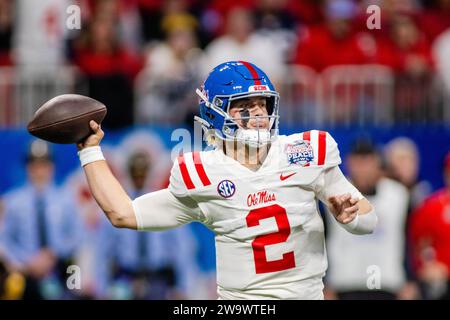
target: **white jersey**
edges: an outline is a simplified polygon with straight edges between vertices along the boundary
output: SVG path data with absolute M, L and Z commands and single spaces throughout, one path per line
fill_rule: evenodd
M 175 200 L 165 218 L 163 212 L 156 214 L 154 210 L 159 204 L 170 203 L 159 200 L 163 195 L 142 197 L 133 201 L 139 230 L 154 230 L 172 227 L 194 220 L 202 222 L 215 233 L 218 293 L 221 299 L 323 299 L 323 277 L 327 268 L 323 222 L 317 208 L 317 199 L 324 201 L 330 196 L 350 192 L 354 197 L 362 198 L 361 194 L 344 178 L 338 166 L 341 162 L 336 142 L 327 132 L 313 130 L 303 133 L 279 137 L 272 145 L 262 166 L 256 171 L 252 171 L 219 150 L 187 153 L 177 158 L 172 168 L 169 189 Z

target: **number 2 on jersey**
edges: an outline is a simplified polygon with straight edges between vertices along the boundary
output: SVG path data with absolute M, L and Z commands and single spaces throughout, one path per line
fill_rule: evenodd
M 290 234 L 290 226 L 285 208 L 275 204 L 268 206 L 255 209 L 250 211 L 246 218 L 248 228 L 259 225 L 260 221 L 261 220 L 273 217 L 276 221 L 279 231 L 272 233 L 258 236 L 253 240 L 252 245 L 255 263 L 256 274 L 274 272 L 289 269 L 295 267 L 294 251 L 284 253 L 282 259 L 271 261 L 267 261 L 265 246 L 286 242 Z

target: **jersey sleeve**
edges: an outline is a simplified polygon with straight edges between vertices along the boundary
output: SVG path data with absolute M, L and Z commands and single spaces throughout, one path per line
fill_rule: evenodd
M 356 187 L 351 184 L 343 174 L 338 166 L 334 166 L 323 171 L 314 187 L 316 194 L 317 198 L 323 202 L 323 203 L 327 204 L 328 198 L 332 196 L 341 195 L 347 193 L 351 194 L 352 198 L 359 200 L 363 199 L 364 197 Z
M 178 198 L 168 189 L 164 189 L 158 191 L 149 193 L 135 199 L 134 199 L 132 203 L 137 223 L 137 230 L 143 230 L 154 231 L 170 229 L 193 221 L 202 221 L 202 216 L 201 211 L 195 202 L 190 197 Z
M 308 141 L 313 149 L 314 159 L 313 164 L 319 166 L 328 167 L 332 167 L 337 166 L 342 163 L 340 156 L 338 145 L 334 139 L 328 132 L 324 131 L 314 130 L 301 133 L 303 140 Z
M 326 148 L 324 165 L 328 167 L 332 167 L 340 165 L 342 162 L 339 151 L 337 142 L 335 140 L 328 132 L 325 132 Z
M 194 186 L 189 174 L 183 155 L 175 160 L 171 170 L 169 186 L 165 189 L 147 194 L 133 200 L 133 206 L 137 220 L 138 230 L 161 230 L 173 228 L 192 221 L 204 222 L 205 218 L 197 203 L 192 197 L 192 193 Z

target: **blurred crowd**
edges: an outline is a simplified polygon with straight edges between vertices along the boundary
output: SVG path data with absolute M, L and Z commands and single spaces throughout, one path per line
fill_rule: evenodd
M 415 120 L 424 114 L 420 112 L 411 114 L 411 108 L 428 108 L 434 75 L 439 74 L 450 93 L 450 66 L 448 57 L 450 49 L 450 0 L 250 0 L 235 1 L 217 0 L 77 0 L 46 0 L 38 1 L 16 0 L 0 0 L 0 66 L 16 66 L 21 70 L 54 69 L 64 65 L 76 66 L 84 76 L 83 83 L 87 85 L 89 95 L 105 103 L 109 108 L 110 115 L 106 120 L 105 127 L 118 128 L 139 122 L 191 123 L 192 114 L 197 112 L 193 88 L 198 87 L 212 67 L 226 60 L 249 60 L 267 72 L 275 84 L 284 84 L 292 65 L 300 65 L 319 73 L 331 66 L 377 64 L 388 67 L 395 76 L 395 102 L 397 109 L 396 118 L 411 117 Z M 69 30 L 67 23 L 74 11 L 66 10 L 73 3 L 80 7 L 81 29 Z M 378 5 L 381 9 L 379 22 L 366 11 L 369 5 Z M 368 18 L 379 23 L 380 29 L 368 29 Z M 438 120 L 443 116 L 439 112 L 430 116 Z

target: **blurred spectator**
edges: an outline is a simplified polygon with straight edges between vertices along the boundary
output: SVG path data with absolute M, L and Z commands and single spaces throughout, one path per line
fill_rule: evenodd
M 225 61 L 234 60 L 240 60 L 249 61 L 259 66 L 264 69 L 275 85 L 280 82 L 285 71 L 286 67 L 284 62 L 281 48 L 268 39 L 261 35 L 254 33 L 254 18 L 251 11 L 242 7 L 236 7 L 230 10 L 226 18 L 226 30 L 225 34 L 217 38 L 209 44 L 205 50 L 205 59 L 203 71 L 203 77 L 207 74 L 217 65 Z
M 133 230 L 117 229 L 108 228 L 110 234 L 110 246 L 105 242 L 103 246 L 103 250 L 110 250 L 109 254 L 105 252 L 99 256 L 112 262 L 111 280 L 111 298 L 120 299 L 185 299 L 196 290 L 195 286 L 198 275 L 198 268 L 195 260 L 196 256 L 196 245 L 195 240 L 188 226 L 182 228 L 159 232 L 137 232 Z M 131 184 L 127 190 L 131 198 L 135 198 L 150 191 L 147 186 L 152 183 L 148 181 L 152 164 L 148 154 L 144 151 L 137 151 L 128 158 L 127 173 Z
M 304 29 L 300 30 L 299 42 L 294 63 L 308 66 L 317 71 L 321 71 L 330 66 L 349 64 L 362 64 L 370 62 L 374 53 L 375 45 L 372 38 L 368 34 L 360 32 L 356 33 L 353 29 L 352 21 L 356 16 L 357 12 L 357 8 L 354 2 L 350 0 L 336 0 L 334 1 L 327 1 L 324 9 L 326 21 L 322 24 Z
M 397 72 L 406 73 L 412 76 L 420 76 L 433 70 L 433 64 L 430 45 L 423 33 L 418 27 L 416 21 L 416 17 L 410 13 L 398 13 L 390 19 L 390 30 L 388 36 L 378 43 L 377 54 L 377 62 L 389 66 Z
M 248 9 L 249 10 L 253 10 L 255 0 L 242 0 L 238 2 L 223 0 L 213 0 L 211 1 L 199 1 L 196 15 L 199 17 L 200 27 L 199 34 L 200 44 L 203 49 L 212 41 L 224 33 L 225 29 L 225 19 L 231 10 L 239 7 Z
M 434 65 L 432 57 L 430 44 L 421 30 L 417 27 L 416 17 L 410 13 L 399 13 L 390 18 L 390 29 L 388 37 L 379 38 L 377 45 L 377 50 L 376 61 L 381 64 L 389 66 L 396 72 L 395 91 L 395 119 L 401 121 L 422 120 L 429 101 L 430 86 Z
M 400 137 L 392 140 L 386 144 L 384 151 L 386 166 L 387 176 L 401 183 L 409 190 L 410 196 L 409 212 L 414 209 L 425 200 L 425 199 L 431 192 L 432 188 L 429 182 L 424 180 L 419 181 L 419 175 L 420 161 L 419 152 L 415 143 L 411 139 L 404 137 Z
M 148 43 L 149 42 L 163 39 L 163 34 L 161 28 L 161 22 L 163 15 L 162 9 L 164 2 L 163 0 L 137 0 L 141 22 L 143 40 Z
M 296 17 L 297 21 L 308 26 L 322 23 L 324 19 L 322 7 L 323 9 L 324 0 L 289 0 L 288 5 L 289 11 Z
M 167 34 L 166 40 L 156 45 L 149 53 L 147 60 L 147 66 L 138 85 L 137 118 L 140 123 L 182 123 L 188 115 L 189 119 L 187 123 L 192 124 L 192 113 L 197 113 L 197 100 L 194 93 L 200 82 L 199 74 L 201 54 L 195 33 L 196 21 L 189 16 L 180 15 L 168 17 L 164 21 L 164 28 Z
M 449 99 L 450 95 L 450 58 L 449 60 L 450 54 L 450 28 L 449 28 L 438 37 L 436 39 L 433 45 L 433 56 L 435 60 L 436 64 L 436 68 L 440 77 L 443 81 L 447 99 Z
M 368 141 L 361 139 L 354 143 L 346 162 L 350 180 L 373 205 L 377 209 L 378 224 L 373 234 L 356 239 L 353 235 L 340 228 L 334 219 L 330 219 L 327 241 L 330 267 L 328 273 L 327 284 L 339 299 L 412 299 L 417 297 L 417 291 L 414 285 L 406 282 L 405 272 L 403 263 L 405 234 L 405 224 L 408 202 L 408 193 L 405 187 L 398 183 L 382 176 L 380 156 L 373 145 Z M 380 288 L 369 288 L 368 285 L 372 267 L 377 268 L 380 278 Z M 328 292 L 329 297 L 335 295 Z
M 448 28 L 450 28 L 450 0 L 431 0 L 432 4 L 430 7 L 425 7 L 423 11 L 420 14 L 419 21 L 420 29 L 424 31 L 428 38 L 430 42 L 434 41 L 440 34 Z
M 284 62 L 292 60 L 294 46 L 292 45 L 296 43 L 296 22 L 294 17 L 289 10 L 288 5 L 288 0 L 263 0 L 257 2 L 254 16 L 255 18 L 255 28 L 257 33 L 264 37 L 268 38 L 270 42 L 274 43 L 282 52 Z
M 119 28 L 120 38 L 122 39 L 123 45 L 129 49 L 135 55 L 139 54 L 141 50 L 145 43 L 144 37 L 141 32 L 142 28 L 142 22 L 140 18 L 139 10 L 137 0 L 121 0 L 119 4 Z
M 75 211 L 72 199 L 66 194 L 57 189 L 53 183 L 53 173 L 54 169 L 48 144 L 41 140 L 35 140 L 31 145 L 27 158 L 27 167 L 28 180 L 26 185 L 5 195 L 4 200 L 6 206 L 4 231 L 2 235 L 2 244 L 7 261 L 11 268 L 24 274 L 26 278 L 26 286 L 23 299 L 46 299 L 65 298 L 70 296 L 65 284 L 67 273 L 67 267 L 71 262 L 72 256 L 79 241 L 80 229 L 78 212 Z
M 386 144 L 384 149 L 386 172 L 388 177 L 397 181 L 407 188 L 409 195 L 408 214 L 405 226 L 405 234 L 407 234 L 410 227 L 411 214 L 414 209 L 425 200 L 431 192 L 432 188 L 429 182 L 424 180 L 419 181 L 419 153 L 416 144 L 408 138 L 404 137 L 400 137 L 392 140 Z M 408 280 L 412 281 L 416 280 L 413 268 L 411 242 L 405 241 L 405 253 L 404 260 L 405 268 Z
M 430 196 L 412 215 L 410 234 L 413 248 L 415 268 L 416 272 L 424 287 L 424 294 L 426 299 L 450 299 L 450 153 L 448 153 L 444 162 L 444 175 L 445 187 Z
M 45 70 L 54 70 L 64 64 L 65 60 L 65 38 L 67 30 L 65 25 L 66 9 L 70 4 L 71 0 L 46 0 L 38 1 L 16 0 L 16 21 L 14 29 L 14 43 L 15 53 L 14 57 L 16 64 L 30 72 L 38 71 Z
M 13 9 L 13 5 L 12 1 L 8 0 L 0 0 L 0 66 L 10 65 L 12 64 L 11 49 L 12 45 L 13 19 L 14 14 Z
M 128 49 L 134 53 L 137 53 L 142 48 L 143 42 L 143 36 L 141 33 L 141 28 L 142 22 L 139 13 L 139 0 L 81 0 L 80 6 L 83 20 L 87 22 L 94 19 L 99 15 L 116 18 L 116 23 L 119 35 L 123 45 L 125 45 Z
M 184 0 L 169 0 L 164 2 L 164 6 L 162 8 L 164 16 L 162 18 L 160 28 L 164 36 L 167 32 L 167 31 L 172 29 L 183 24 L 186 26 L 193 28 L 193 27 L 197 28 L 198 26 L 197 18 L 190 13 L 191 8 L 190 7 L 194 1 Z
M 103 102 L 108 108 L 108 114 L 103 123 L 104 128 L 120 128 L 128 126 L 132 124 L 134 119 L 133 80 L 142 67 L 142 62 L 140 58 L 132 54 L 128 49 L 124 47 L 120 41 L 116 27 L 117 17 L 108 15 L 100 12 L 90 23 L 84 34 L 82 34 L 80 40 L 75 49 L 75 62 L 84 73 L 87 78 L 89 90 L 89 96 Z
M 193 0 L 170 0 L 166 1 L 156 0 L 137 0 L 139 15 L 140 13 L 141 27 L 143 39 L 146 43 L 151 45 L 152 43 L 164 40 L 167 30 L 167 20 L 176 20 L 181 17 L 183 19 L 187 18 L 196 20 L 190 13 L 197 1 Z

